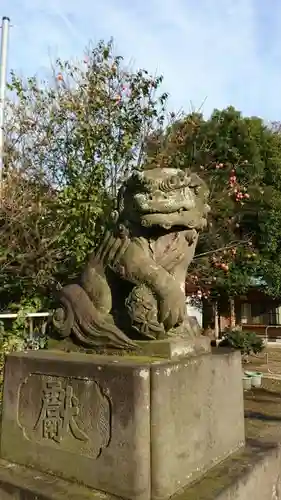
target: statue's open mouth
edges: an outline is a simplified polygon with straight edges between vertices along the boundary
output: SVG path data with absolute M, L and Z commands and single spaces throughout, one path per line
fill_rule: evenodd
M 207 215 L 210 210 L 203 196 L 199 197 L 195 187 L 195 190 L 186 185 L 181 186 L 169 191 L 163 191 L 157 190 L 153 193 L 138 193 L 134 195 L 134 204 L 135 212 L 138 214 L 141 225 L 147 228 L 158 226 L 167 230 L 176 226 L 185 229 L 196 229 L 201 230 L 207 225 Z
M 184 228 L 193 229 L 203 229 L 207 224 L 207 213 L 203 215 L 196 209 L 190 210 L 186 210 L 182 209 L 172 213 L 162 213 L 146 214 L 141 216 L 141 225 L 148 228 L 154 226 L 159 226 L 167 230 L 171 229 L 171 228 L 176 226 Z

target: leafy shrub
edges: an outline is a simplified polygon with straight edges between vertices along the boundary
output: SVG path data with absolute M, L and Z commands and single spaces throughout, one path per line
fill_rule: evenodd
M 45 331 L 45 324 L 42 325 L 33 329 L 32 336 L 29 329 L 29 322 L 27 316 L 28 313 L 40 310 L 40 302 L 36 301 L 30 301 L 22 300 L 20 309 L 17 312 L 17 317 L 11 324 L 9 328 L 5 327 L 3 321 L 0 321 L 0 406 L 2 401 L 3 383 L 3 375 L 5 359 L 5 355 L 12 352 L 27 350 L 27 349 L 36 350 L 46 348 L 47 342 Z M 11 309 L 13 309 L 13 305 L 11 303 Z
M 223 339 L 220 343 L 220 347 L 230 347 L 239 350 L 243 356 L 248 356 L 252 354 L 257 354 L 261 352 L 264 348 L 264 344 L 262 339 L 254 332 L 244 331 L 240 328 L 227 329 L 224 334 Z
M 2 402 L 3 382 L 3 374 L 5 359 L 5 355 L 11 352 L 16 351 L 20 351 L 24 349 L 24 339 L 20 336 L 19 336 L 14 333 L 5 330 L 4 325 L 2 321 L 0 321 L 0 402 Z

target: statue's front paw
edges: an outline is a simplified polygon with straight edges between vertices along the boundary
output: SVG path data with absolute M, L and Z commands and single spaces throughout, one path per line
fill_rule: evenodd
M 166 331 L 182 323 L 184 319 L 185 315 L 185 296 L 180 289 L 172 288 L 174 289 L 168 289 L 166 294 L 161 298 L 159 306 L 159 321 L 164 324 Z
M 69 336 L 70 335 L 74 320 L 74 317 L 73 312 L 68 304 L 61 304 L 61 306 L 54 311 L 52 319 L 52 323 L 55 329 L 59 335 L 60 337 L 65 338 Z

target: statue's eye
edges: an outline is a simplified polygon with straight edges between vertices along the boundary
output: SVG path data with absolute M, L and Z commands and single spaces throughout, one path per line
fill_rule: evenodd
M 170 184 L 173 186 L 177 185 L 178 181 L 178 178 L 176 176 L 172 176 L 170 180 Z

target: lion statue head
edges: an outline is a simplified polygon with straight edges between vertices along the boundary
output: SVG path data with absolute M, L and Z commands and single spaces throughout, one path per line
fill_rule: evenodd
M 194 229 L 198 231 L 202 230 L 207 224 L 207 217 L 210 209 L 207 202 L 209 193 L 208 189 L 205 183 L 197 174 L 193 173 L 189 170 L 184 170 L 173 168 L 155 168 L 133 173 L 129 179 L 123 184 L 119 192 L 118 199 L 118 212 L 120 222 L 125 221 L 137 224 L 144 228 L 150 228 L 158 226 L 165 230 L 169 230 L 176 227 L 179 229 Z

